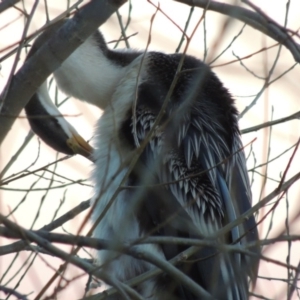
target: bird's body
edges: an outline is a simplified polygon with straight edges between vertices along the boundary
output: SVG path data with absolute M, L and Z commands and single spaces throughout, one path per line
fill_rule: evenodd
M 184 237 L 202 240 L 211 235 L 249 209 L 251 205 L 251 194 L 237 121 L 237 111 L 230 95 L 216 76 L 206 65 L 196 58 L 181 54 L 165 54 L 157 52 L 113 51 L 108 49 L 100 33 L 95 33 L 66 60 L 54 74 L 59 87 L 67 94 L 101 107 L 104 111 L 96 127 L 94 159 L 95 165 L 92 177 L 95 187 L 93 221 L 105 212 L 94 232 L 95 237 L 111 240 L 114 247 L 150 236 Z M 192 256 L 179 262 L 178 268 L 204 289 L 203 299 L 207 298 L 230 299 L 247 299 L 248 291 L 247 277 L 250 272 L 249 261 L 242 255 L 221 250 L 220 245 L 231 243 L 239 245 L 258 239 L 254 218 L 250 217 L 241 225 L 232 229 L 229 233 L 214 240 L 215 245 L 203 247 Z M 100 265 L 114 278 L 125 281 L 152 269 L 153 265 L 143 260 L 108 250 L 100 250 L 98 254 Z M 136 289 L 146 299 L 200 299 L 186 286 L 169 274 L 163 274 L 138 285 Z M 163 260 L 170 260 L 189 247 L 175 244 L 144 244 L 135 247 L 140 251 L 147 251 Z

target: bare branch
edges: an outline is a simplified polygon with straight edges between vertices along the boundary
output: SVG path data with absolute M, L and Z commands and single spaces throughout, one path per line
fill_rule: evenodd
M 40 230 L 47 231 L 51 231 L 61 226 L 70 220 L 83 211 L 90 207 L 90 200 L 88 200 L 81 203 L 77 206 L 59 218 L 47 225 L 43 226 Z M 20 251 L 24 249 L 28 244 L 28 242 L 23 240 L 7 245 L 0 247 L 0 256 L 3 255 Z
M 255 131 L 257 131 L 264 128 L 273 126 L 274 125 L 280 124 L 285 122 L 297 119 L 300 119 L 300 111 L 297 112 L 289 116 L 279 119 L 273 121 L 269 121 L 262 124 L 251 127 L 241 130 L 241 134 L 244 134 L 249 133 Z
M 127 300 L 127 297 L 122 290 L 126 285 L 114 279 L 113 279 L 104 272 L 96 269 L 86 262 L 74 256 L 67 253 L 52 245 L 48 240 L 41 238 L 39 234 L 21 227 L 10 221 L 0 214 L 0 221 L 10 230 L 18 236 L 35 243 L 42 247 L 51 253 L 67 262 L 71 263 L 90 274 L 92 274 L 100 279 L 117 288 L 121 295 Z M 141 251 L 134 246 L 125 252 L 138 259 L 142 259 L 159 267 L 167 273 L 178 280 L 192 291 L 197 297 L 204 297 L 207 299 L 213 299 L 211 295 L 187 276 L 167 261 L 157 257 L 148 251 Z M 195 248 L 194 251 L 198 249 L 198 247 Z M 129 289 L 128 285 L 125 289 Z

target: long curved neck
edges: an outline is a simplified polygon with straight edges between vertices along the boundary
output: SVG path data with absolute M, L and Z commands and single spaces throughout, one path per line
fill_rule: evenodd
M 68 95 L 95 105 L 103 109 L 108 105 L 111 99 L 119 80 L 123 77 L 127 66 L 141 53 L 137 52 L 125 52 L 113 51 L 108 49 L 102 36 L 98 31 L 90 37 L 64 61 L 62 65 L 54 72 L 54 76 L 60 89 Z

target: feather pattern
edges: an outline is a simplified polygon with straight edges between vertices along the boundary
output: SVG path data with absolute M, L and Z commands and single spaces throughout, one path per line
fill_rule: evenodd
M 93 220 L 97 220 L 102 213 L 106 212 L 95 229 L 94 236 L 98 238 L 110 239 L 115 247 L 122 243 L 153 235 L 207 239 L 223 226 L 234 220 L 251 207 L 251 191 L 237 121 L 237 111 L 230 95 L 216 76 L 205 64 L 193 57 L 179 54 L 147 53 L 144 58 L 138 51 L 112 51 L 108 49 L 101 34 L 97 32 L 80 46 L 62 65 L 54 74 L 60 88 L 68 94 L 105 109 L 96 130 L 94 161 L 95 167 L 92 177 L 95 187 Z M 177 267 L 216 299 L 243 300 L 248 298 L 247 276 L 255 274 L 255 268 L 250 268 L 256 262 L 241 255 L 221 251 L 219 246 L 225 243 L 243 244 L 258 239 L 254 217 L 250 217 L 228 234 L 213 241 L 211 246 L 202 248 L 190 258 L 180 262 Z M 150 262 L 102 249 L 98 254 L 100 268 L 123 282 L 155 267 Z M 136 289 L 146 300 L 176 299 L 197 300 L 197 296 L 169 274 L 163 274 L 138 285 Z M 171 244 L 145 244 L 136 246 L 138 250 L 152 252 L 157 258 L 169 260 L 182 252 L 187 247 Z M 36 132 L 53 145 L 64 145 L 64 123 L 52 120 L 55 126 L 41 128 Z M 63 132 L 56 144 L 42 130 L 52 127 Z M 178 71 L 178 64 L 184 58 L 177 82 L 168 100 L 166 96 Z M 146 145 L 133 168 L 130 163 L 137 150 L 146 141 Z M 42 97 L 37 93 L 26 111 L 34 111 Z
M 201 61 L 189 56 L 185 57 L 181 76 L 169 100 L 165 99 L 175 75 L 181 54 L 168 55 L 155 52 L 147 53 L 140 71 L 141 57 L 136 58 L 128 67 L 114 94 L 110 105 L 104 112 L 98 126 L 100 134 L 96 146 L 96 165 L 94 179 L 97 187 L 103 187 L 103 182 L 108 178 L 120 178 L 114 173 L 121 168 L 126 171 L 125 156 L 133 153 L 148 138 L 147 144 L 136 165 L 127 179 L 126 184 L 137 188 L 120 192 L 112 206 L 96 229 L 95 236 L 102 238 L 113 237 L 122 241 L 133 240 L 152 234 L 156 235 L 189 237 L 202 239 L 209 236 L 250 208 L 251 197 L 245 159 L 242 150 L 237 121 L 237 113 L 232 98 L 217 78 Z M 218 299 L 247 299 L 247 274 L 249 267 L 241 256 L 228 253 L 218 253 L 218 247 L 205 247 L 190 259 L 197 261 L 194 265 L 182 263 L 179 268 Z M 156 300 L 169 298 L 176 299 L 198 299 L 193 294 L 168 276 L 164 275 L 137 288 L 145 298 Z M 116 275 L 121 280 L 129 279 L 154 266 L 123 255 L 110 264 L 108 271 L 112 276 Z M 229 234 L 215 241 L 216 245 L 235 242 L 239 244 L 257 239 L 254 219 L 250 218 L 246 225 L 233 228 Z M 153 253 L 165 259 L 170 259 L 185 249 L 178 246 L 162 245 L 147 245 Z M 116 181 L 101 195 L 102 188 L 97 190 L 99 203 L 94 213 L 95 218 L 102 212 L 111 196 L 117 188 Z M 133 118 L 132 107 L 136 94 L 136 76 L 139 76 L 136 104 Z M 100 250 L 99 255 L 101 261 L 107 261 L 109 254 Z M 169 101 L 160 120 L 156 120 L 165 101 Z M 119 157 L 117 166 L 112 162 Z M 234 186 L 238 179 L 240 186 Z M 118 228 L 122 228 L 120 236 Z
M 133 125 L 133 117 L 128 113 L 128 120 L 122 124 L 130 124 L 125 135 L 132 149 L 138 148 L 152 129 L 153 133 L 130 179 L 130 185 L 146 186 L 143 195 L 147 200 L 142 199 L 140 194 L 138 200 L 140 208 L 137 213 L 142 237 L 148 230 L 159 234 L 202 238 L 208 236 L 227 223 L 236 219 L 237 215 L 246 210 L 237 210 L 237 202 L 246 202 L 245 207 L 250 208 L 251 198 L 245 160 L 243 155 L 237 122 L 237 113 L 230 95 L 211 71 L 199 61 L 192 57 L 186 57 L 182 71 L 198 67 L 198 71 L 192 71 L 183 76 L 174 90 L 165 112 L 155 129 L 153 128 L 170 86 L 180 59 L 181 55 L 166 55 L 154 52 L 148 54 L 144 71 L 141 75 L 142 81 L 139 86 L 136 110 L 136 123 Z M 247 275 L 240 276 L 241 264 L 241 255 L 222 254 L 217 258 L 200 263 L 188 274 L 216 297 L 223 299 L 247 299 Z M 192 225 L 185 228 L 180 223 L 168 224 L 162 229 L 155 231 L 154 224 L 159 225 L 175 211 L 177 215 L 183 212 L 188 214 L 183 218 Z M 233 195 L 231 189 L 231 174 L 237 167 L 240 171 L 241 182 L 246 192 L 243 199 L 239 199 L 239 195 Z M 241 239 L 241 229 L 235 226 L 229 236 L 217 242 L 231 242 Z M 161 246 L 164 255 L 168 260 L 181 251 Z M 213 255 L 216 249 L 202 249 L 194 259 L 202 259 L 207 255 Z M 149 192 L 146 185 L 162 184 L 165 191 Z M 143 225 L 142 219 L 148 214 L 152 225 Z M 181 288 L 173 287 L 173 295 L 180 297 Z M 132 126 L 136 126 L 138 145 L 131 136 L 135 134 Z M 157 290 L 154 299 L 163 299 Z M 164 214 L 160 216 L 156 215 L 158 210 L 163 210 Z M 199 82 L 198 78 L 204 71 L 205 75 Z M 177 207 L 177 211 L 170 209 L 170 205 Z M 162 200 L 162 195 L 173 200 Z M 119 129 L 124 134 L 124 126 Z M 131 198 L 138 197 L 133 192 Z M 161 284 L 161 289 L 169 284 Z M 196 299 L 193 295 L 186 299 Z M 191 98 L 188 105 L 184 102 Z M 194 227 L 192 233 L 188 228 Z M 194 89 L 195 95 L 190 97 Z M 213 269 L 204 271 L 207 267 Z

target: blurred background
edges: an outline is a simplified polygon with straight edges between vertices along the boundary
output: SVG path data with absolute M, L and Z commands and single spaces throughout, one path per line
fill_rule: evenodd
M 198 24 L 203 14 L 203 9 L 195 8 L 170 0 L 160 1 L 132 0 L 119 10 L 119 17 L 115 14 L 100 28 L 110 47 L 145 49 L 170 53 L 184 50 L 187 41 L 180 43 L 185 26 L 188 37 L 194 34 L 186 52 L 208 63 L 234 97 L 241 115 L 239 127 L 243 130 L 270 121 L 287 117 L 299 111 L 300 70 L 289 51 L 262 33 L 240 22 L 215 12 L 207 11 L 203 20 Z M 13 179 L 8 184 L 0 186 L 0 211 L 25 228 L 38 229 L 92 196 L 92 187 L 88 178 L 93 166 L 88 160 L 78 156 L 56 163 L 63 155 L 55 152 L 31 133 L 23 111 L 0 148 L 0 170 L 3 180 Z M 246 153 L 254 205 L 277 187 L 285 171 L 300 135 L 299 118 L 242 135 Z M 15 288 L 29 299 L 34 299 L 62 263 L 60 259 L 45 255 L 24 251 L 17 254 L 0 256 L 0 284 Z M 268 299 L 286 299 L 288 289 L 296 273 L 290 266 L 297 267 L 300 260 L 300 248 L 296 236 L 292 242 L 277 242 L 263 248 L 263 254 L 267 259 L 261 261 L 257 283 L 254 293 Z M 0 91 L 4 88 L 11 74 L 13 64 L 17 63 L 17 71 L 22 65 L 32 41 L 22 51 L 20 60 L 15 61 L 15 53 L 11 53 L 18 45 L 22 37 L 24 28 L 35 1 L 24 0 L 0 14 Z M 260 239 L 275 238 L 283 234 L 296 235 L 300 232 L 299 209 L 300 183 L 296 182 L 278 202 L 276 197 L 266 206 L 261 209 L 256 217 L 258 221 L 266 217 L 259 225 Z M 73 99 L 68 99 L 56 89 L 55 83 L 49 80 L 52 99 L 60 106 L 60 111 L 85 139 L 93 138 L 94 126 L 101 114 L 99 109 Z M 265 0 L 261 1 L 256 0 L 251 2 L 258 6 L 264 14 L 296 33 L 293 38 L 299 43 L 298 31 L 300 27 L 300 1 Z M 89 1 L 45 1 L 39 2 L 31 20 L 27 36 L 33 34 L 47 22 L 58 16 L 75 4 L 81 6 Z M 57 293 L 57 299 L 77 299 L 83 297 L 87 276 L 80 270 L 70 265 L 65 275 L 66 288 Z M 55 231 L 76 234 L 85 217 L 86 211 Z M 288 169 L 286 180 L 300 171 L 300 156 L 298 150 Z M 117 43 L 121 35 L 120 22 L 126 27 L 126 35 L 130 37 L 127 44 L 123 41 Z M 53 295 L 57 284 L 57 280 L 48 287 L 43 297 Z M 247 7 L 239 1 L 224 1 L 225 3 Z M 0 247 L 13 241 L 0 237 Z M 79 256 L 90 257 L 89 252 L 81 251 Z M 297 288 L 292 299 L 300 298 Z M 70 247 L 58 245 L 65 250 L 70 252 Z M 267 76 L 270 76 L 269 85 L 265 87 Z M 89 231 L 89 224 L 84 228 L 83 233 Z M 6 295 L 0 293 L 0 299 L 6 299 Z M 29 175 L 25 173 L 40 169 Z M 149 35 L 152 39 L 148 45 Z

